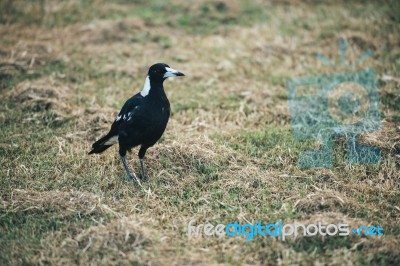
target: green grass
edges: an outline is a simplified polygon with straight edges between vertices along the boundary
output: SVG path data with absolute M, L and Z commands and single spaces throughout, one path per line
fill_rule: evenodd
M 54 5 L 60 7 L 51 12 L 45 12 L 46 1 L 42 0 L 31 0 L 23 5 L 22 2 L 15 2 L 6 0 L 1 4 L 2 12 L 0 12 L 0 22 L 7 23 L 14 23 L 43 25 L 51 28 L 64 26 L 79 23 L 87 23 L 102 20 L 112 20 L 130 17 L 138 17 L 144 20 L 144 22 L 153 26 L 167 25 L 174 28 L 182 28 L 187 31 L 193 33 L 208 33 L 216 31 L 220 25 L 250 25 L 255 22 L 261 21 L 265 21 L 268 15 L 266 9 L 260 8 L 258 4 L 244 1 L 236 1 L 233 7 L 238 9 L 240 13 L 233 13 L 230 5 L 224 2 L 210 2 L 193 5 L 189 5 L 180 3 L 160 1 L 118 1 L 112 4 L 105 1 L 86 0 L 67 3 L 60 1 L 53 1 Z M 165 40 L 164 46 L 169 46 L 168 40 Z
M 266 168 L 279 168 L 283 166 L 287 163 L 295 164 L 301 152 L 312 149 L 313 141 L 300 141 L 295 139 L 292 135 L 289 129 L 271 127 L 267 127 L 259 131 L 243 131 L 239 134 L 223 136 L 217 136 L 215 137 L 219 142 L 223 144 L 225 143 L 241 154 L 244 154 L 249 157 L 262 158 L 265 164 L 262 165 Z
M 40 210 L 34 209 L 16 212 L 11 212 L 1 209 L 0 210 L 0 229 L 3 231 L 1 239 L 2 243 L 9 243 L 6 245 L 2 245 L 2 256 L 0 256 L 0 261 L 2 265 L 7 265 L 10 261 L 14 261 L 20 264 L 29 264 L 28 258 L 35 255 L 38 251 L 41 243 L 41 239 L 47 236 L 48 233 L 60 230 L 71 231 L 75 231 L 74 227 L 78 226 L 82 228 L 97 224 L 90 218 L 100 218 L 95 216 L 88 216 L 76 214 L 65 217 L 57 215 L 57 210 L 45 209 Z M 56 211 L 56 215 L 52 213 Z

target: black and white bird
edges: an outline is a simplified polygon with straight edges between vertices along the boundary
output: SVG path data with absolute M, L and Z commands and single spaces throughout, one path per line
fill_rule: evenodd
M 163 87 L 163 82 L 169 77 L 184 76 L 184 74 L 171 68 L 167 64 L 157 63 L 150 67 L 142 90 L 137 94 L 126 101 L 111 127 L 109 133 L 94 143 L 89 154 L 97 153 L 101 153 L 113 145 L 119 143 L 119 154 L 129 179 L 140 184 L 140 181 L 130 171 L 125 158 L 127 151 L 135 147 L 140 145 L 138 156 L 140 161 L 140 173 L 143 181 L 147 180 L 144 167 L 144 160 L 145 154 L 148 148 L 153 146 L 162 136 L 166 128 L 170 114 L 170 104 Z

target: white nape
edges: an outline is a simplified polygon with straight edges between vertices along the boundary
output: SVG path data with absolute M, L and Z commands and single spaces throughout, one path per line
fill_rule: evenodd
M 149 76 L 147 76 L 145 80 L 144 86 L 141 92 L 140 91 L 141 96 L 145 97 L 146 96 L 149 94 L 150 89 L 151 89 Z
M 105 142 L 104 143 L 103 145 L 112 145 L 118 143 L 118 135 L 117 135 L 115 136 L 114 136 L 109 139 Z

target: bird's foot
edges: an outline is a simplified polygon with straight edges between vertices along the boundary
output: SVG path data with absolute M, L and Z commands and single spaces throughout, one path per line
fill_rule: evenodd
M 135 174 L 131 175 L 128 175 L 129 180 L 136 186 L 141 186 L 141 182 L 140 181 L 136 176 Z
M 148 180 L 148 179 L 147 175 L 143 174 L 141 174 L 141 178 L 142 182 L 147 182 Z

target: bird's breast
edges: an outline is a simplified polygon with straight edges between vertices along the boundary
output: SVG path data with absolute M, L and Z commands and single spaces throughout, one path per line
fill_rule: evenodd
M 151 108 L 152 118 L 160 123 L 167 123 L 170 115 L 170 107 L 168 102 L 160 102 L 162 103 L 157 103 L 153 104 Z

